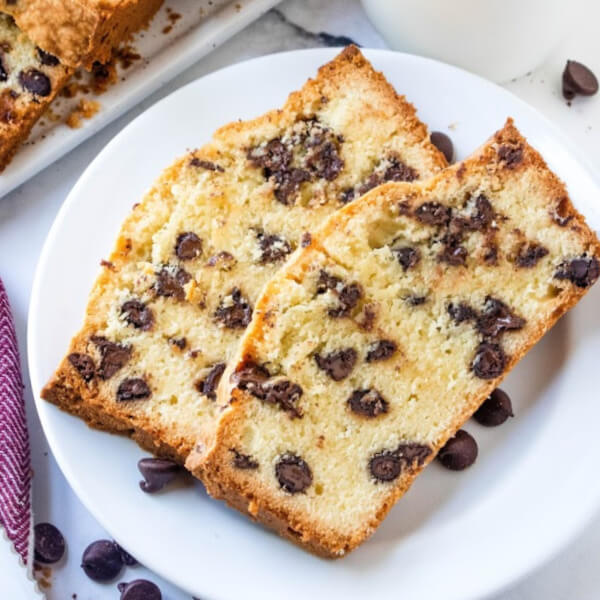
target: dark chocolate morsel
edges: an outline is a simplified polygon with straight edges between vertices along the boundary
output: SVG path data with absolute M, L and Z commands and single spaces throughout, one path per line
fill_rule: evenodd
M 474 438 L 467 432 L 461 429 L 457 431 L 454 437 L 450 438 L 439 452 L 438 458 L 442 465 L 451 470 L 458 471 L 463 470 L 472 465 L 476 460 L 478 453 L 478 447 Z
M 37 523 L 34 528 L 34 560 L 40 563 L 47 564 L 53 564 L 59 561 L 64 555 L 66 545 L 62 533 L 53 525 L 49 523 Z
M 328 310 L 329 315 L 336 318 L 349 316 L 352 310 L 357 304 L 362 295 L 362 289 L 360 285 L 356 283 L 346 284 L 340 291 L 336 291 L 339 303 L 339 306 Z
M 399 263 L 405 271 L 415 266 L 419 262 L 420 258 L 420 252 L 417 248 L 409 247 L 400 247 L 396 248 L 392 248 L 392 252 L 396 257 Z
M 424 224 L 438 226 L 446 225 L 449 223 L 451 216 L 451 209 L 448 207 L 434 201 L 422 203 L 415 211 L 415 215 L 418 220 Z
M 112 580 L 118 576 L 124 566 L 123 557 L 118 546 L 112 540 L 99 540 L 92 543 L 85 549 L 83 553 L 81 566 L 88 577 L 93 580 L 99 582 L 106 582 Z
M 380 340 L 371 344 L 367 352 L 366 358 L 366 362 L 372 362 L 385 360 L 392 356 L 397 349 L 397 345 L 393 340 Z
M 257 239 L 261 254 L 260 262 L 263 264 L 271 263 L 275 263 L 284 259 L 292 250 L 291 246 L 287 240 L 278 235 L 272 234 L 268 234 L 262 231 L 257 231 Z
M 216 400 L 216 389 L 226 367 L 226 363 L 223 362 L 214 364 L 205 378 L 196 382 L 196 389 L 201 393 L 205 395 L 212 400 Z
M 430 134 L 430 141 L 437 149 L 441 151 L 444 156 L 449 164 L 453 162 L 454 152 L 453 144 L 449 136 L 442 132 L 435 131 Z
M 151 329 L 154 322 L 154 316 L 152 310 L 142 302 L 136 299 L 132 299 L 125 302 L 121 307 L 121 315 L 125 320 L 128 323 L 134 327 L 146 331 Z
M 403 470 L 412 470 L 416 466 L 422 466 L 427 458 L 431 455 L 431 449 L 429 446 L 417 443 L 402 443 L 394 450 L 384 450 L 375 454 L 369 461 L 369 469 L 372 476 L 376 481 L 386 482 L 395 480 L 400 475 Z
M 300 457 L 291 453 L 286 453 L 280 457 L 275 467 L 275 475 L 282 489 L 289 493 L 294 494 L 303 492 L 312 484 L 313 478 L 312 471 L 306 462 Z
M 71 353 L 68 357 L 69 361 L 78 372 L 85 382 L 89 382 L 94 377 L 95 371 L 95 365 L 93 359 L 89 355 L 81 353 Z
M 482 425 L 490 427 L 497 426 L 505 422 L 508 418 L 513 416 L 512 406 L 510 398 L 503 390 L 496 388 L 473 415 L 474 419 Z
M 166 485 L 175 479 L 182 471 L 182 467 L 173 461 L 167 459 L 151 458 L 144 458 L 139 460 L 137 466 L 144 479 L 139 483 L 141 490 L 147 493 L 153 493 L 159 491 Z
M 106 380 L 110 378 L 118 372 L 122 367 L 126 365 L 130 358 L 132 353 L 132 347 L 123 345 L 110 341 L 102 336 L 92 336 L 91 341 L 97 346 L 101 356 L 101 360 L 100 365 L 97 370 L 97 373 L 101 379 Z
M 563 262 L 557 269 L 554 275 L 555 278 L 561 280 L 565 279 L 570 281 L 578 287 L 583 288 L 589 287 L 597 280 L 600 273 L 600 264 L 595 257 L 588 257 L 584 256 Z
M 331 352 L 325 355 L 315 354 L 315 360 L 319 368 L 327 373 L 328 376 L 335 381 L 340 381 L 346 378 L 352 371 L 356 363 L 358 356 L 357 351 L 353 348 L 347 348 Z
M 158 296 L 169 297 L 173 297 L 179 300 L 184 300 L 185 296 L 184 286 L 191 280 L 191 276 L 188 272 L 181 268 L 174 269 L 171 267 L 163 267 L 156 275 L 155 291 Z
M 360 390 L 355 390 L 348 399 L 347 403 L 351 411 L 357 414 L 368 417 L 375 417 L 388 412 L 389 408 L 389 404 L 376 389 L 362 389 Z
M 36 47 L 36 50 L 41 63 L 46 66 L 57 66 L 59 63 L 59 59 L 55 56 L 45 51 L 38 47 Z
M 8 80 L 8 73 L 4 64 L 2 60 L 2 57 L 0 55 L 0 82 L 4 82 Z
M 515 314 L 506 304 L 499 300 L 491 297 L 487 297 L 485 302 L 484 309 L 477 319 L 477 330 L 486 338 L 495 338 L 506 331 L 522 329 L 526 323 L 525 319 Z
M 501 161 L 504 162 L 505 166 L 510 169 L 514 169 L 517 165 L 521 163 L 523 159 L 523 150 L 522 146 L 505 145 L 501 145 L 498 150 L 498 155 Z
M 566 99 L 570 100 L 577 94 L 588 96 L 597 93 L 599 85 L 598 80 L 594 73 L 587 67 L 581 63 L 576 61 L 568 60 L 564 70 L 562 79 L 563 85 L 563 94 Z
M 235 449 L 230 449 L 234 455 L 232 463 L 234 467 L 242 470 L 254 470 L 259 467 L 259 463 L 254 459 L 250 455 L 244 454 Z
M 450 316 L 455 323 L 459 324 L 465 321 L 469 321 L 475 319 L 477 315 L 476 311 L 470 306 L 465 303 L 450 303 L 447 309 Z
M 142 579 L 138 579 L 127 583 L 122 582 L 117 585 L 118 589 L 121 593 L 120 600 L 162 600 L 162 595 L 160 590 L 156 584 L 147 580 Z
M 203 246 L 202 241 L 194 232 L 185 232 L 178 235 L 175 246 L 175 255 L 181 260 L 185 261 L 194 259 L 201 255 Z
M 550 253 L 547 248 L 539 244 L 531 242 L 523 244 L 519 247 L 515 260 L 515 264 L 519 267 L 524 268 L 529 268 L 533 267 L 544 257 Z
M 117 390 L 117 400 L 122 402 L 125 401 L 139 400 L 149 398 L 151 395 L 151 391 L 146 381 L 141 378 L 125 378 L 120 384 Z
M 25 71 L 21 71 L 18 76 L 19 82 L 24 89 L 34 95 L 45 97 L 50 95 L 52 89 L 50 79 L 42 72 L 34 68 L 31 68 Z
M 190 161 L 190 166 L 202 168 L 207 170 L 219 172 L 221 173 L 225 171 L 223 167 L 214 163 L 210 161 L 200 159 L 197 157 L 193 157 Z
M 497 343 L 481 342 L 477 349 L 471 365 L 471 369 L 477 377 L 485 380 L 494 379 L 502 374 L 506 367 L 507 358 L 501 346 Z
M 234 287 L 225 298 L 222 299 L 214 314 L 215 320 L 221 323 L 225 327 L 231 329 L 243 329 L 249 324 L 252 316 L 252 308 L 248 300 L 242 294 L 240 288 Z

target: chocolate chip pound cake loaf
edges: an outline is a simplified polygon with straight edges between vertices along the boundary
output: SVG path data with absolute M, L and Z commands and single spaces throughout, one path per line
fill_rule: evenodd
M 112 49 L 118 46 L 133 33 L 147 24 L 161 6 L 163 0 L 0 0 L 0 10 L 12 15 L 21 29 L 42 48 L 60 58 L 63 63 L 71 67 L 85 66 L 89 68 L 96 61 L 103 63 L 111 58 Z
M 70 76 L 71 70 L 60 63 L 58 59 L 35 45 L 16 25 L 12 17 L 0 12 L 0 172 L 6 166 L 22 141 L 26 139 L 35 123 Z
M 472 157 L 423 183 L 392 183 L 381 186 L 331 216 L 306 246 L 266 286 L 233 361 L 223 377 L 219 401 L 224 407 L 214 439 L 191 455 L 187 465 L 207 483 L 209 492 L 316 552 L 341 557 L 369 536 L 427 463 L 533 345 L 586 292 L 599 276 L 600 243 L 570 202 L 563 185 L 510 122 Z
M 217 413 L 216 392 L 221 376 L 252 316 L 254 305 L 262 288 L 295 248 L 310 244 L 310 233 L 322 220 L 354 197 L 382 182 L 409 180 L 431 176 L 447 165 L 441 153 L 430 144 L 426 127 L 416 118 L 415 111 L 352 46 L 319 70 L 317 77 L 289 97 L 283 108 L 248 122 L 233 123 L 218 131 L 208 145 L 187 155 L 164 172 L 156 185 L 125 221 L 114 250 L 92 291 L 83 327 L 73 340 L 66 356 L 42 396 L 100 428 L 126 433 L 151 451 L 184 462 L 204 427 L 209 426 Z

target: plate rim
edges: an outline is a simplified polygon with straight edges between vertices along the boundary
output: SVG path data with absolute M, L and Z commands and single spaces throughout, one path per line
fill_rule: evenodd
M 92 176 L 97 163 L 104 159 L 139 122 L 164 103 L 168 103 L 177 95 L 186 93 L 200 82 L 244 70 L 251 63 L 267 63 L 272 60 L 291 60 L 296 54 L 314 55 L 314 63 L 316 68 L 340 52 L 340 48 L 313 48 L 271 53 L 232 64 L 200 77 L 179 88 L 149 107 L 119 131 L 88 165 L 66 197 L 55 217 L 42 247 L 34 273 L 27 319 L 27 356 L 30 380 L 36 409 L 45 435 L 58 465 L 70 486 L 92 516 L 118 541 L 119 535 L 105 518 L 95 510 L 95 505 L 77 482 L 77 477 L 73 474 L 54 434 L 47 409 L 55 409 L 40 398 L 42 386 L 35 351 L 37 347 L 34 340 L 37 320 L 36 310 L 40 299 L 40 280 L 54 242 L 71 207 L 80 197 L 79 190 L 85 187 L 88 178 Z M 380 56 L 392 57 L 397 61 L 412 60 L 435 64 L 467 77 L 515 103 L 523 110 L 544 126 L 552 138 L 559 142 L 580 167 L 585 170 L 600 191 L 600 173 L 594 168 L 589 160 L 561 130 L 535 108 L 504 88 L 481 77 L 449 64 L 430 58 L 384 49 L 361 48 L 367 59 L 373 60 Z M 568 528 L 560 529 L 561 533 L 553 537 L 553 543 L 531 553 L 518 569 L 511 572 L 508 576 L 498 577 L 490 584 L 481 584 L 469 595 L 461 596 L 465 600 L 474 600 L 488 597 L 512 586 L 553 558 L 571 541 L 579 535 L 597 512 L 600 505 L 600 487 L 592 500 L 588 499 L 585 509 L 581 509 L 575 522 Z M 173 580 L 169 569 L 151 560 L 144 563 L 155 573 L 178 586 L 183 585 Z M 207 595 L 202 597 L 223 600 L 231 600 L 217 593 Z

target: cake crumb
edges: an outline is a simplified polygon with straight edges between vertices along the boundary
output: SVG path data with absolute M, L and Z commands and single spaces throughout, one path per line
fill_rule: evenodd
M 82 120 L 91 118 L 99 111 L 100 107 L 99 102 L 82 98 L 74 110 L 70 113 L 65 122 L 72 129 L 80 128 L 82 125 Z

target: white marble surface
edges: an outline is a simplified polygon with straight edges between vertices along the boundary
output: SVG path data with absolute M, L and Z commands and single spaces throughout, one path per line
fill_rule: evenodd
M 30 291 L 34 270 L 42 244 L 56 213 L 67 194 L 87 165 L 114 135 L 143 110 L 182 85 L 218 68 L 259 55 L 291 49 L 323 45 L 323 39 L 300 31 L 284 21 L 281 15 L 310 31 L 349 36 L 364 47 L 386 47 L 384 43 L 367 21 L 358 0 L 288 0 L 280 6 L 281 13 L 271 12 L 100 133 L 12 193 L 0 200 L 0 272 L 12 301 L 23 358 L 25 354 L 26 322 Z M 86 578 L 79 567 L 81 553 L 88 543 L 106 535 L 74 495 L 50 455 L 34 411 L 30 388 L 26 388 L 35 475 L 34 502 L 37 521 L 48 520 L 56 524 L 64 533 L 68 543 L 68 555 L 53 571 L 47 595 L 49 600 L 70 600 L 75 593 L 77 600 L 106 600 L 119 598 L 115 584 L 99 585 Z M 573 138 L 596 168 L 600 171 L 600 96 L 577 100 L 569 108 L 560 95 L 560 76 L 565 59 L 571 58 L 583 61 L 600 74 L 600 42 L 596 29 L 600 14 L 598 3 L 590 0 L 586 14 L 580 20 L 580 29 L 569 33 L 565 41 L 547 62 L 531 74 L 507 85 L 509 89 L 537 108 Z M 597 567 L 600 550 L 600 518 L 596 518 L 575 541 L 551 562 L 511 588 L 494 596 L 494 600 L 519 600 L 543 598 L 547 600 L 594 600 L 600 597 L 600 574 Z M 189 600 L 189 596 L 137 566 L 124 571 L 122 581 L 145 576 L 161 585 L 164 600 Z M 202 565 L 198 565 L 198 576 L 202 578 Z M 425 586 L 421 598 L 428 598 Z M 115 490 L 115 503 L 120 500 Z

